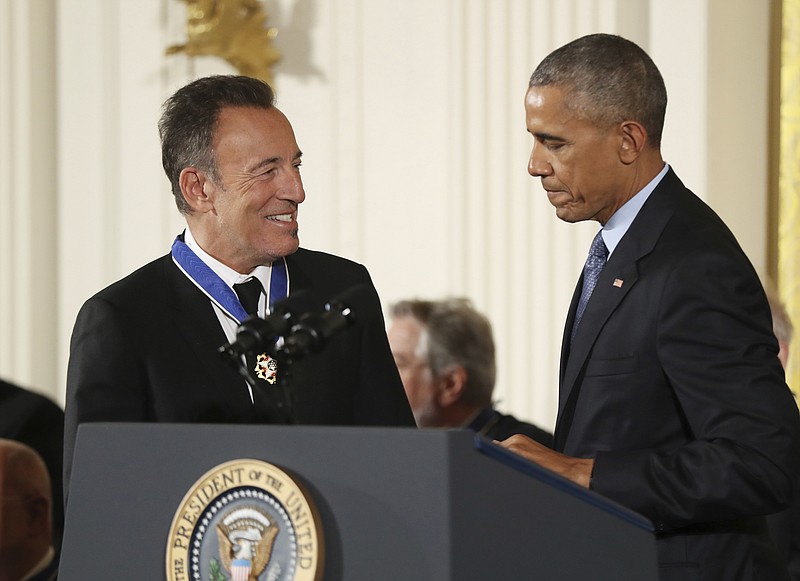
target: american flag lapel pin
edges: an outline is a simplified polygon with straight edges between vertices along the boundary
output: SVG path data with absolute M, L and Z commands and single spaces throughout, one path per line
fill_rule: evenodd
M 624 282 L 622 279 L 616 278 L 613 283 L 613 286 L 619 288 L 621 288 L 622 287 Z

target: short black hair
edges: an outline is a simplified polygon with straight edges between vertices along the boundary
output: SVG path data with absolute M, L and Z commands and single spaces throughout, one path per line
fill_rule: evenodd
M 650 56 L 638 45 L 620 36 L 600 33 L 581 37 L 553 51 L 539 65 L 530 78 L 530 87 L 557 86 L 568 92 L 567 106 L 579 116 L 601 126 L 615 124 L 627 120 L 633 120 L 642 124 L 647 132 L 649 146 L 660 147 L 667 104 L 667 94 L 663 78 Z
M 215 75 L 198 79 L 179 89 L 164 103 L 162 115 L 158 124 L 162 150 L 162 165 L 171 185 L 172 192 L 179 210 L 184 215 L 193 211 L 182 195 L 179 182 L 181 171 L 187 167 L 195 167 L 208 172 L 216 180 L 218 176 L 213 149 L 214 134 L 221 110 L 226 107 L 249 107 L 268 109 L 275 106 L 275 95 L 273 89 L 264 81 L 246 76 L 230 75 Z

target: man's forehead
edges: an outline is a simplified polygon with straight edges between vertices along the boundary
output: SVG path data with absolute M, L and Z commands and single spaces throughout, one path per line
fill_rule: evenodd
M 297 161 L 302 155 L 287 117 L 274 107 L 266 109 L 250 107 L 230 107 L 222 110 L 215 131 L 213 144 L 215 156 L 219 159 L 222 152 L 233 153 L 240 157 L 244 151 L 250 159 L 247 166 L 253 167 L 268 161 Z

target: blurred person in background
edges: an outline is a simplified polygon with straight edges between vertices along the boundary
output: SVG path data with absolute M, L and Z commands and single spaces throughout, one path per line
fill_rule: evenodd
M 418 426 L 442 428 L 468 428 L 490 439 L 501 440 L 513 434 L 524 434 L 547 446 L 552 446 L 552 435 L 541 428 L 501 413 L 494 408 L 492 400 L 496 377 L 495 347 L 491 325 L 487 317 L 477 311 L 467 298 L 449 298 L 444 300 L 402 300 L 393 305 L 390 314 L 389 343 Z
M 52 544 L 52 510 L 51 485 L 47 468 L 43 460 L 33 448 L 19 442 L 2 438 L 0 442 L 0 581 L 53 581 L 57 578 L 58 564 L 58 555 Z
M 64 430 L 64 412 L 60 406 L 46 396 L 0 379 L 0 438 L 15 440 L 25 444 L 36 450 L 47 466 L 51 484 L 51 497 L 53 501 L 53 543 L 56 549 L 60 551 L 64 519 L 62 480 Z

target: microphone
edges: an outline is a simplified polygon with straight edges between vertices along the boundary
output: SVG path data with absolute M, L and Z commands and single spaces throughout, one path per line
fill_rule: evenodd
M 238 364 L 242 355 L 257 353 L 271 350 L 276 339 L 291 329 L 296 313 L 308 313 L 315 304 L 310 293 L 306 290 L 301 290 L 276 303 L 268 316 L 262 319 L 256 315 L 251 316 L 240 324 L 237 330 L 236 339 L 229 344 L 219 347 L 218 351 L 224 360 L 230 364 Z
M 336 297 L 326 304 L 324 312 L 316 314 L 309 313 L 302 317 L 291 329 L 288 335 L 284 339 L 283 345 L 278 348 L 278 357 L 282 356 L 288 359 L 296 359 L 322 350 L 328 340 L 340 331 L 355 323 L 357 317 L 352 306 L 363 303 L 365 298 L 369 292 L 368 286 L 363 284 L 352 287 Z

